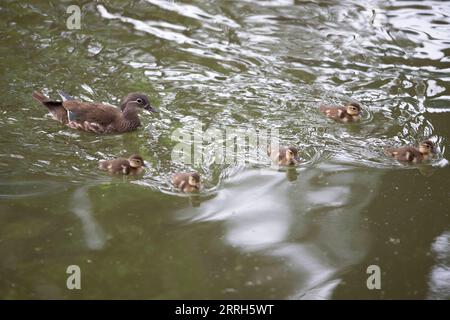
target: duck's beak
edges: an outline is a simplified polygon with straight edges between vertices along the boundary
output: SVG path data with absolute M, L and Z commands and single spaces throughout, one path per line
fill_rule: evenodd
M 159 112 L 158 110 L 153 107 L 149 104 L 147 104 L 144 106 L 144 110 L 145 110 L 156 113 Z
M 300 163 L 301 161 L 300 157 L 299 156 L 295 156 L 297 157 L 294 157 L 294 160 L 296 163 Z

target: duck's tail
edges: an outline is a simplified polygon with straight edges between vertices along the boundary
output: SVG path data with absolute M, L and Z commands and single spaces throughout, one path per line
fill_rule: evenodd
M 66 109 L 63 107 L 63 103 L 60 101 L 55 101 L 50 99 L 41 92 L 37 91 L 36 91 L 31 95 L 34 99 L 42 104 L 47 107 L 55 119 L 63 123 L 67 123 L 68 122 L 68 118 Z
M 37 101 L 45 105 L 45 103 L 49 100 L 43 93 L 36 91 L 34 93 L 33 91 L 32 97 Z

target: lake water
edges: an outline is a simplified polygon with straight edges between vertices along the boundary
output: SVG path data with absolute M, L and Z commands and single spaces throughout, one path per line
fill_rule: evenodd
M 450 173 L 446 154 L 450 133 L 450 2 L 415 1 L 302 1 L 284 0 L 262 1 L 82 1 L 80 27 L 71 31 L 67 26 L 69 1 L 4 1 L 0 6 L 0 90 L 0 299 L 72 299 L 76 298 L 199 299 L 450 299 Z M 198 123 L 202 130 L 278 130 L 282 142 L 298 146 L 304 162 L 294 170 L 274 169 L 266 158 L 223 164 L 214 162 L 215 147 L 203 148 L 204 161 L 191 166 L 173 161 L 170 153 L 179 141 L 171 138 L 174 132 L 189 134 Z M 68 129 L 48 117 L 46 109 L 31 99 L 33 90 L 42 90 L 54 98 L 61 89 L 80 99 L 117 104 L 127 92 L 144 91 L 160 111 L 158 115 L 141 114 L 143 125 L 138 131 L 121 135 L 100 136 Z M 420 166 L 406 166 L 384 156 L 383 146 L 412 144 L 429 137 L 437 144 L 439 153 L 431 162 Z M 112 177 L 97 170 L 97 160 L 140 153 L 149 164 L 144 178 Z M 324 118 L 316 108 L 321 102 L 340 103 L 352 100 L 362 103 L 365 117 L 360 124 L 342 125 Z M 171 172 L 194 169 L 201 173 L 205 187 L 200 195 L 189 197 L 174 191 L 170 184 Z M 72 264 L 81 268 L 81 290 L 68 290 L 66 268 Z M 368 290 L 368 266 L 379 266 L 381 289 Z

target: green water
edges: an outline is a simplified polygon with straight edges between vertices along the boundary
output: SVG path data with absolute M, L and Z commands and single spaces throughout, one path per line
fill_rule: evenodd
M 73 1 L 2 1 L 0 8 L 0 299 L 82 298 L 199 299 L 337 299 L 360 298 L 450 299 L 450 172 L 445 155 L 450 135 L 450 2 L 355 1 L 144 1 L 81 1 L 81 30 L 68 30 L 66 9 Z M 297 145 L 305 162 L 294 171 L 274 170 L 265 158 L 245 164 L 219 164 L 207 161 L 191 166 L 172 161 L 171 153 L 177 142 L 170 138 L 176 129 L 188 134 L 196 122 L 201 122 L 204 129 L 278 129 L 283 142 Z M 143 125 L 138 131 L 121 135 L 99 136 L 70 129 L 50 119 L 44 108 L 31 99 L 31 92 L 38 89 L 55 98 L 61 89 L 83 100 L 117 104 L 124 95 L 133 91 L 145 92 L 161 112 L 157 115 L 141 114 Z M 439 155 L 428 164 L 418 167 L 405 166 L 383 156 L 382 147 L 389 145 L 412 144 L 429 137 L 438 144 Z M 144 178 L 111 177 L 96 169 L 97 160 L 140 153 L 149 164 Z M 344 125 L 331 122 L 316 111 L 320 102 L 340 103 L 349 99 L 359 101 L 365 109 L 362 124 Z M 176 192 L 169 186 L 171 172 L 194 169 L 201 173 L 206 187 L 200 195 L 191 198 Z M 66 289 L 66 267 L 77 264 L 81 269 L 81 290 Z M 369 290 L 366 285 L 369 265 L 381 267 L 381 289 Z M 205 147 L 205 159 L 215 152 Z

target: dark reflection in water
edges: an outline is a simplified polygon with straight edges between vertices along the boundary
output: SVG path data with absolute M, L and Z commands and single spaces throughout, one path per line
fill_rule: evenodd
M 446 156 L 449 134 L 450 6 L 449 2 L 319 1 L 269 0 L 263 1 L 102 1 L 82 4 L 81 30 L 67 30 L 66 23 L 68 1 L 19 2 L 6 0 L 0 6 L 1 71 L 0 158 L 0 298 L 284 298 L 302 299 L 349 298 L 411 298 L 448 299 L 450 213 L 448 209 L 450 173 Z M 177 142 L 170 138 L 175 129 L 188 134 L 200 122 L 203 130 L 279 129 L 281 142 L 298 146 L 305 162 L 297 168 L 271 169 L 269 159 L 250 159 L 248 164 L 214 164 L 214 144 L 202 152 L 207 162 L 193 166 L 173 162 L 170 153 Z M 46 109 L 32 101 L 30 93 L 38 88 L 55 98 L 60 88 L 80 99 L 117 104 L 127 92 L 144 91 L 161 111 L 158 116 L 142 115 L 143 128 L 124 135 L 98 136 L 65 128 L 45 115 Z M 429 137 L 437 144 L 439 153 L 429 164 L 408 167 L 384 156 L 384 146 L 412 144 Z M 144 178 L 110 177 L 97 170 L 97 160 L 140 153 L 149 165 Z M 362 123 L 343 125 L 325 118 L 316 109 L 321 102 L 340 104 L 350 101 L 360 102 L 364 110 Z M 178 193 L 169 183 L 172 171 L 199 170 L 205 183 L 204 193 L 189 196 Z M 76 292 L 66 290 L 66 266 L 77 263 L 83 271 L 83 291 Z M 367 265 L 378 264 L 382 271 L 382 290 L 367 290 Z

